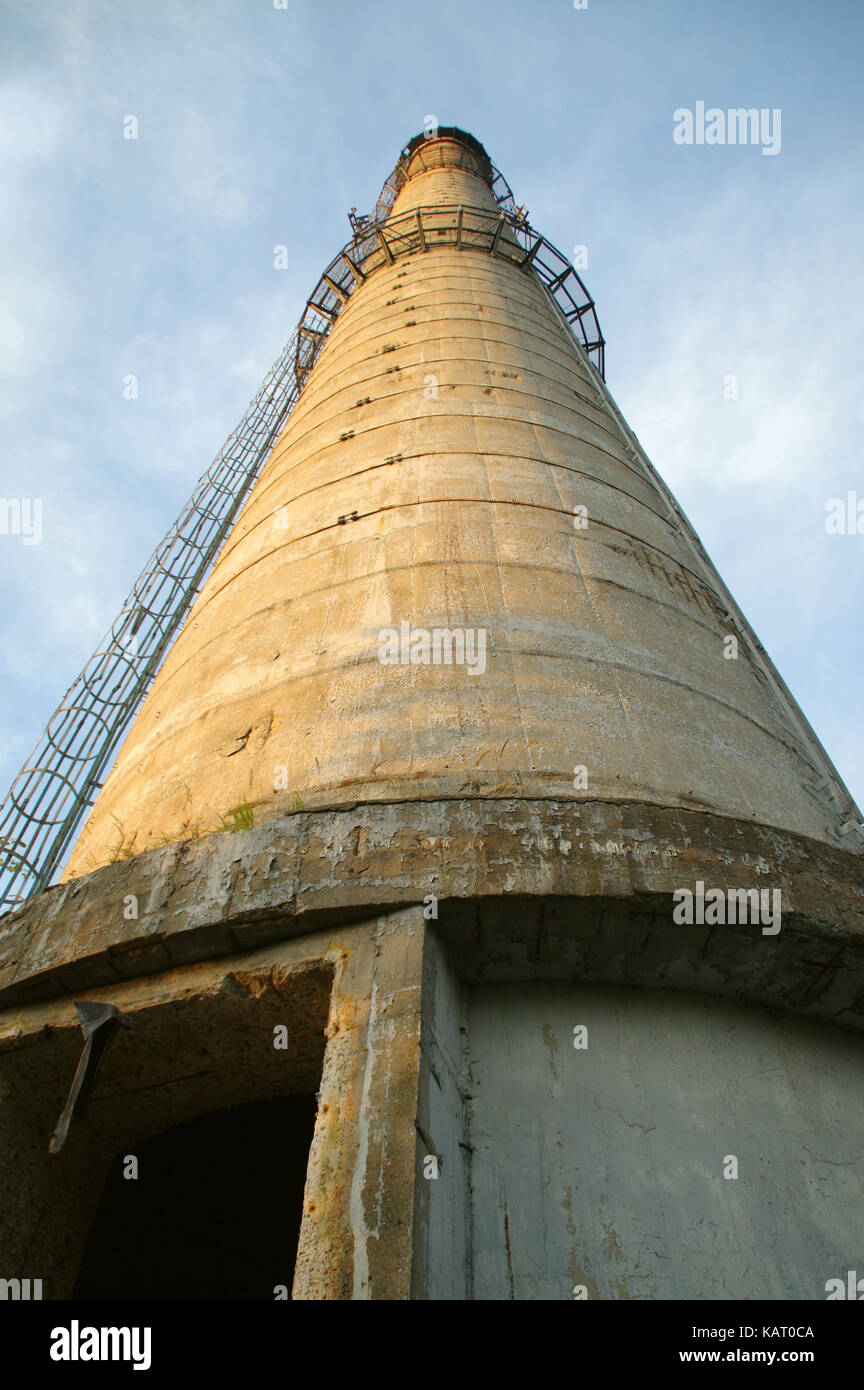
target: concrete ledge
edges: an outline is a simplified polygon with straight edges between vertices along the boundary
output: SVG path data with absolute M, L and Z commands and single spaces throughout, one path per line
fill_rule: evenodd
M 564 949 L 567 938 L 578 940 L 603 903 L 602 934 L 618 937 L 617 970 L 653 949 L 655 965 L 707 955 L 737 981 L 735 992 L 775 997 L 786 1006 L 856 1020 L 864 1005 L 864 859 L 799 835 L 730 818 L 646 804 L 480 799 L 374 804 L 287 816 L 245 831 L 220 834 L 143 853 L 47 891 L 2 921 L 0 932 L 0 1008 L 155 974 L 181 964 L 215 958 L 421 902 L 430 893 L 438 897 L 440 928 L 468 942 L 493 901 L 517 903 L 520 924 L 559 942 L 557 960 L 573 975 L 591 967 Z M 709 887 L 782 889 L 783 925 L 778 937 L 762 937 L 757 927 L 678 927 L 671 922 L 671 893 L 699 881 Z M 629 904 L 629 911 L 613 926 L 609 900 Z M 623 977 L 594 967 L 595 978 Z M 580 900 L 585 911 L 574 917 L 573 902 Z M 535 967 L 544 953 L 534 945 Z

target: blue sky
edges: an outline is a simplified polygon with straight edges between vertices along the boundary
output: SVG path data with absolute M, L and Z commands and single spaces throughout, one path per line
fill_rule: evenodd
M 855 489 L 864 500 L 861 297 L 862 139 L 860 80 L 864 9 L 856 0 L 589 0 L 585 11 L 568 0 L 438 0 L 433 4 L 312 0 L 163 0 L 0 3 L 0 256 L 6 287 L 0 299 L 1 496 L 43 499 L 42 544 L 0 534 L 0 794 L 9 784 L 149 557 L 289 337 L 320 272 L 349 236 L 347 209 L 369 211 L 402 146 L 431 114 L 480 138 L 538 229 L 565 252 L 588 246 L 587 280 L 607 341 L 607 380 L 626 416 L 678 499 L 859 803 L 864 802 L 864 742 L 860 719 L 863 535 L 826 535 L 826 501 Z M 758 146 L 676 145 L 673 112 L 695 105 L 781 109 L 781 152 L 765 157 Z M 138 117 L 139 139 L 123 140 L 124 116 Z M 274 269 L 274 245 L 289 247 L 289 269 Z M 123 398 L 126 375 L 139 377 L 139 399 Z M 726 377 L 737 377 L 738 399 L 724 399 Z

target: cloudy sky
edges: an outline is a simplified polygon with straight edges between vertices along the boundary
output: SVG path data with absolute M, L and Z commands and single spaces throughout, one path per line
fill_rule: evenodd
M 0 794 L 12 780 L 63 694 L 108 626 L 142 567 L 281 351 L 320 272 L 349 236 L 348 208 L 369 211 L 401 148 L 431 114 L 478 136 L 543 234 L 563 250 L 588 246 L 587 280 L 606 336 L 609 386 L 860 803 L 864 800 L 860 621 L 864 536 L 825 534 L 826 502 L 854 490 L 864 500 L 861 295 L 862 133 L 860 82 L 864 4 L 844 0 L 592 0 L 578 11 L 571 0 L 365 0 L 180 0 L 0 0 L 0 180 L 2 497 L 43 499 L 42 544 L 0 534 Z M 675 143 L 674 111 L 704 105 L 781 110 L 781 148 Z M 289 247 L 289 269 L 274 269 L 274 245 Z M 126 375 L 139 377 L 139 399 L 123 398 Z M 122 138 L 126 116 L 138 118 L 138 140 Z

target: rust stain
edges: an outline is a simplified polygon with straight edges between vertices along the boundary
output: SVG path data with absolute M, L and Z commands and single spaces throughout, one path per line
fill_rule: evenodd
M 551 1073 L 555 1080 L 559 1080 L 559 1075 L 555 1063 L 555 1055 L 557 1048 L 557 1041 L 550 1025 L 546 1024 L 542 1030 L 544 1040 L 549 1056 L 549 1064 Z
M 603 1248 L 604 1254 L 608 1260 L 614 1260 L 618 1263 L 624 1262 L 624 1255 L 620 1245 L 619 1237 L 616 1231 L 611 1226 L 607 1228 L 606 1234 L 603 1239 Z

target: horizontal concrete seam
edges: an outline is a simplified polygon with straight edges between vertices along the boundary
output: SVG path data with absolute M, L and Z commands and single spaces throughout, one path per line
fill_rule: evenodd
M 441 371 L 451 366 L 463 370 L 467 364 L 475 364 L 485 373 L 484 382 L 461 380 L 437 383 L 446 390 L 478 391 L 482 389 L 515 396 L 523 395 L 530 399 L 589 419 L 594 426 L 613 437 L 613 431 L 604 427 L 613 417 L 599 405 L 573 386 L 520 363 L 482 357 L 471 357 L 454 353 L 448 357 L 430 357 L 399 371 L 406 373 L 434 367 Z M 416 394 L 421 387 L 416 384 L 406 385 L 404 375 L 398 378 L 386 368 L 374 374 L 358 376 L 346 385 L 341 375 L 332 374 L 325 379 L 336 383 L 329 395 L 323 396 L 303 412 L 292 411 L 291 421 L 301 420 L 307 425 L 297 442 L 315 429 L 334 428 L 334 418 L 351 418 L 359 403 L 351 399 L 356 393 L 378 388 L 380 393 L 363 403 L 377 406 L 381 403 Z M 532 380 L 548 388 L 552 380 L 560 389 L 559 396 L 548 395 L 529 386 Z M 573 395 L 599 419 L 575 411 L 572 400 Z M 518 378 L 524 385 L 514 385 L 511 379 L 516 373 L 507 373 L 501 369 L 518 367 Z M 320 411 L 322 417 L 319 424 L 312 423 L 311 416 Z M 287 430 L 287 425 L 274 446 L 273 457 Z M 445 338 L 429 337 L 425 343 L 446 342 Z M 346 400 L 342 408 L 334 404 L 340 396 Z M 434 413 L 434 418 L 449 413 L 443 409 Z M 380 390 L 381 384 L 388 388 L 395 380 L 396 388 Z M 491 382 L 493 375 L 505 378 L 498 382 Z M 583 386 L 589 385 L 573 373 Z M 632 464 L 628 458 L 625 463 L 632 469 Z M 374 359 L 363 359 L 364 364 Z
M 295 409 L 302 411 L 314 409 L 322 398 L 323 385 L 335 376 L 356 383 L 361 369 L 368 363 L 381 364 L 383 355 L 374 344 L 399 332 L 400 324 L 385 324 L 379 334 L 372 336 L 365 332 L 351 335 L 351 341 L 344 335 L 337 337 L 335 329 L 322 350 Z M 579 382 L 599 411 L 614 420 L 614 414 L 597 392 L 589 373 L 590 363 L 578 354 L 578 345 L 567 343 L 550 341 L 549 336 L 532 334 L 538 346 L 531 355 L 532 361 L 541 360 L 554 368 L 554 374 L 566 373 Z M 525 335 L 490 336 L 482 333 L 487 324 L 483 318 L 465 318 L 464 322 L 476 331 L 454 336 L 446 332 L 436 335 L 426 334 L 424 342 L 456 343 L 461 351 L 449 353 L 452 360 L 475 360 L 490 364 L 489 353 L 483 353 L 475 359 L 467 356 L 468 344 L 490 342 L 499 349 L 520 346 Z M 532 370 L 525 360 L 514 363 L 499 353 L 496 360 L 502 365 L 521 367 L 521 371 Z M 418 339 L 401 343 L 401 350 L 413 359 L 419 345 Z M 425 327 L 441 322 L 451 328 L 454 320 L 429 320 Z M 418 356 L 417 366 L 424 366 L 429 357 Z M 369 352 L 358 354 L 357 345 L 369 347 Z M 388 370 L 383 370 L 377 375 L 393 375 L 391 363 Z M 546 378 L 551 374 L 547 366 Z
M 435 288 L 433 278 L 424 279 L 382 289 L 380 295 L 355 300 L 350 321 L 346 315 L 338 341 L 342 344 L 365 339 L 370 329 L 386 320 L 395 328 L 407 328 L 406 314 L 416 312 L 422 316 L 418 323 L 475 323 L 480 327 L 491 321 L 501 327 L 512 327 L 513 321 L 537 323 L 546 319 L 545 305 L 538 294 L 521 295 L 495 281 L 479 286 L 470 285 L 463 280 L 457 285 Z M 554 340 L 569 348 L 569 341 L 556 321 Z M 397 288 L 405 295 L 394 300 L 392 296 Z M 523 287 L 531 284 L 523 278 L 519 283 Z
M 330 441 L 311 453 L 302 454 L 296 463 L 282 468 L 276 477 L 269 477 L 271 467 L 278 459 L 274 454 L 259 479 L 236 523 L 235 530 L 242 524 L 243 516 L 269 489 L 298 469 L 308 467 L 312 461 L 323 464 L 327 454 L 335 449 L 344 452 L 344 441 Z M 608 451 L 598 442 L 546 424 L 526 422 L 525 427 L 537 437 L 537 430 L 547 430 L 551 434 L 558 434 L 572 443 L 576 442 L 605 456 L 629 472 L 651 491 L 650 485 L 641 471 L 626 460 Z M 458 456 L 519 459 L 536 457 L 520 452 L 509 453 L 501 450 L 428 449 L 410 457 Z M 442 412 L 442 418 L 475 419 L 475 415 L 465 412 Z M 397 428 L 387 423 L 376 425 L 355 438 L 361 438 L 379 430 L 384 431 Z M 548 458 L 538 460 L 550 466 L 566 466 Z M 231 553 L 234 547 L 223 548 L 220 558 Z M 654 495 L 663 498 L 655 489 Z M 289 448 L 296 447 L 293 440 Z M 500 417 L 482 417 L 496 419 Z
M 378 422 L 351 435 L 360 442 L 377 432 L 398 434 L 399 427 L 420 420 L 487 420 L 517 423 L 536 438 L 538 431 L 546 430 L 601 454 L 629 473 L 653 495 L 662 500 L 662 496 L 630 461 L 608 450 L 598 441 L 543 421 L 533 421 L 514 416 L 503 416 L 462 411 L 442 410 L 439 414 L 417 417 L 412 421 L 403 420 Z M 292 439 L 285 449 L 273 453 L 261 474 L 238 519 L 237 526 L 241 525 L 244 513 L 250 509 L 272 488 L 298 470 L 324 464 L 329 453 L 351 453 L 344 447 L 348 441 L 332 438 L 312 451 L 300 449 L 306 436 L 302 435 L 296 440 Z M 505 450 L 451 448 L 438 450 L 428 449 L 410 457 L 433 457 L 437 454 L 456 456 L 473 455 L 495 458 L 537 458 L 522 451 L 509 453 Z M 295 463 L 285 465 L 286 456 L 295 449 L 300 456 Z M 547 458 L 539 460 L 551 466 L 565 466 Z M 222 550 L 222 556 L 231 552 L 231 545 Z M 589 419 L 574 408 L 574 414 Z M 283 465 L 277 470 L 277 462 Z M 599 427 L 601 433 L 608 433 Z
M 529 430 L 547 429 L 564 436 L 573 443 L 584 443 L 601 451 L 632 473 L 648 490 L 661 497 L 657 489 L 632 462 L 595 441 L 556 422 L 560 414 L 572 415 L 612 442 L 613 437 L 603 420 L 595 420 L 571 401 L 556 401 L 551 398 L 536 398 L 555 408 L 547 411 L 529 407 L 512 407 L 515 413 L 489 409 L 454 409 L 465 403 L 461 397 L 450 394 L 440 408 L 417 415 L 406 414 L 372 421 L 356 415 L 357 403 L 337 417 L 354 425 L 352 437 L 360 440 L 377 431 L 396 430 L 415 422 L 462 420 L 510 423 Z M 301 453 L 300 459 L 283 470 L 285 474 L 320 458 L 347 441 L 332 437 L 336 426 L 332 419 L 313 424 L 282 444 L 277 440 L 265 471 L 271 473 L 271 464 L 284 459 L 293 451 Z M 363 402 L 363 406 L 416 397 L 419 387 L 405 386 L 400 389 Z M 508 385 L 495 385 L 485 389 L 504 395 L 532 396 L 531 391 Z M 308 439 L 326 428 L 332 431 L 326 441 L 309 451 Z M 444 383 L 445 389 L 481 390 L 479 383 Z M 376 381 L 370 379 L 354 386 L 351 391 L 372 389 Z M 593 411 L 592 404 L 579 395 L 578 400 Z M 495 402 L 477 401 L 484 408 Z M 422 367 L 440 364 L 424 361 Z M 258 494 L 258 483 L 250 497 Z M 263 471 L 258 482 L 266 476 Z
M 449 301 L 421 306 L 413 303 L 402 309 L 387 305 L 378 313 L 359 314 L 349 322 L 346 316 L 341 334 L 334 329 L 317 361 L 336 371 L 344 358 L 352 370 L 369 357 L 381 356 L 379 351 L 358 355 L 358 350 L 416 327 L 428 329 L 441 325 L 439 336 L 450 342 L 463 343 L 486 338 L 502 347 L 524 336 L 526 323 L 533 331 L 532 336 L 547 349 L 548 359 L 573 371 L 587 385 L 591 384 L 586 366 L 572 349 L 577 344 L 571 344 L 557 332 L 557 325 L 548 325 L 537 313 L 514 316 L 512 308 L 504 319 L 492 315 L 489 305 L 463 301 L 458 305 Z M 409 350 L 415 347 L 417 336 L 412 334 L 400 347 Z M 409 312 L 421 315 L 420 319 L 410 321 L 404 317 Z M 488 328 L 498 330 L 499 336 L 492 337 L 483 332 Z M 421 294 L 413 290 L 412 299 L 422 299 Z M 317 377 L 329 374 L 322 368 Z M 316 391 L 310 391 L 311 400 L 316 398 Z
M 335 530 L 343 530 L 338 520 L 281 543 L 275 549 L 253 559 L 229 576 L 219 588 L 210 588 L 210 581 L 201 592 L 192 615 L 197 616 L 241 575 L 247 574 L 272 555 L 282 553 L 289 547 Z M 572 514 L 565 509 L 520 502 L 497 502 L 493 499 L 481 498 L 447 497 L 414 500 L 386 505 L 371 513 L 365 513 L 353 519 L 351 524 L 355 525 L 366 517 L 424 506 L 444 506 L 468 503 L 489 506 L 508 505 L 534 510 L 546 511 L 572 518 Z M 614 532 L 655 551 L 687 574 L 703 587 L 708 588 L 703 577 L 653 542 L 609 523 L 594 519 L 592 527 Z M 594 544 L 593 536 L 579 537 L 583 544 Z M 574 570 L 574 578 L 578 578 L 578 571 Z
M 323 368 L 326 363 L 332 367 L 342 357 L 353 355 L 358 343 L 372 345 L 408 327 L 404 320 L 405 308 L 384 301 L 380 312 L 375 312 L 362 300 L 352 296 L 327 337 L 315 362 L 314 375 L 319 377 L 325 374 Z M 554 313 L 548 297 L 540 292 L 543 286 L 539 284 L 536 306 L 512 297 L 526 312 L 517 314 L 521 324 L 527 324 L 533 338 L 544 347 L 556 349 L 556 357 L 571 363 L 582 377 L 593 384 L 590 360 L 586 357 L 584 347 Z M 490 341 L 506 343 L 514 337 L 524 336 L 525 329 L 513 324 L 511 315 L 501 320 L 489 317 L 490 305 L 478 296 L 467 296 L 460 301 L 438 301 L 429 306 L 430 315 L 435 309 L 452 310 L 461 306 L 465 313 L 442 312 L 437 317 L 450 328 L 450 336 L 471 338 L 474 333 L 453 334 L 456 326 L 464 323 L 470 331 L 492 327 L 506 331 L 501 338 L 490 337 Z M 421 297 L 420 285 L 406 284 L 405 289 L 415 298 Z M 525 281 L 521 272 L 517 272 L 523 285 Z
M 326 589 L 306 590 L 296 596 L 281 600 L 281 606 L 289 606 L 299 600 L 306 599 L 322 592 L 332 592 L 337 588 L 365 582 L 369 576 L 364 574 L 336 581 L 328 581 Z M 518 562 L 514 560 L 507 562 L 507 569 L 526 569 L 534 573 L 554 574 L 565 577 L 573 575 L 573 570 L 530 562 Z M 671 608 L 681 617 L 689 618 L 707 631 L 708 625 L 692 616 L 688 608 L 674 606 L 656 598 L 645 591 L 629 589 L 647 603 L 658 603 Z M 422 561 L 412 560 L 410 565 L 390 566 L 385 572 L 392 575 L 409 569 L 415 572 L 425 569 L 439 569 L 442 563 L 438 560 Z M 240 631 L 245 623 L 245 618 L 232 626 L 221 628 L 218 634 L 196 648 L 197 653 L 206 652 L 207 648 L 235 631 Z M 166 675 L 166 666 L 160 673 L 160 678 L 164 676 L 166 685 L 176 675 L 182 672 L 190 660 L 195 659 L 193 653 Z M 593 582 L 613 585 L 627 589 L 602 575 L 594 573 L 590 576 Z M 464 562 L 476 567 L 477 560 Z M 305 564 L 305 560 L 299 559 L 292 563 Z M 256 609 L 253 613 L 257 614 L 267 609 Z M 270 603 L 266 608 L 271 609 L 277 605 Z M 451 561 L 447 564 L 458 563 Z
M 360 427 L 359 438 L 375 431 L 398 430 L 415 418 L 430 421 L 462 420 L 499 421 L 533 429 L 544 429 L 562 435 L 570 441 L 592 444 L 620 462 L 650 487 L 652 482 L 626 457 L 613 451 L 599 439 L 575 431 L 556 419 L 563 412 L 587 424 L 588 428 L 612 444 L 616 443 L 615 432 L 607 426 L 613 421 L 583 397 L 572 391 L 582 408 L 572 402 L 546 401 L 553 409 L 541 411 L 527 407 L 516 408 L 515 413 L 483 408 L 495 403 L 479 398 L 476 403 L 479 409 L 455 409 L 465 402 L 458 396 L 449 394 L 438 410 L 425 411 L 422 415 L 377 420 L 368 424 L 354 414 L 356 404 L 341 413 L 342 419 Z M 336 426 L 331 418 L 324 417 L 319 421 L 301 416 L 298 423 L 303 427 L 292 433 L 290 423 L 278 438 L 256 485 L 273 471 L 274 465 L 296 451 L 301 457 L 288 467 L 287 472 L 341 445 L 344 441 L 334 437 Z M 490 390 L 517 395 L 530 395 L 530 391 L 497 383 Z M 427 359 L 410 368 L 419 373 L 434 366 L 441 368 L 438 359 Z M 357 382 L 351 390 L 372 390 L 381 377 Z M 422 392 L 420 384 L 392 394 L 394 399 Z M 316 445 L 315 435 L 326 430 L 330 432 L 325 441 Z M 469 383 L 465 388 L 480 390 L 479 384 Z M 601 419 L 596 419 L 585 410 L 594 411 Z M 391 398 L 387 395 L 376 398 L 383 401 Z M 374 399 L 363 404 L 377 404 Z M 444 383 L 445 390 L 452 384 Z
M 467 455 L 463 450 L 457 456 L 461 458 L 483 458 L 487 464 L 500 457 L 539 465 L 548 468 L 556 468 L 597 483 L 599 487 L 620 493 L 651 514 L 665 526 L 674 529 L 668 517 L 656 511 L 645 501 L 614 482 L 570 465 L 551 461 L 545 458 L 521 453 L 517 454 L 500 456 L 477 450 Z M 299 493 L 294 493 L 279 505 L 286 507 L 331 487 L 338 487 L 349 480 L 377 470 L 427 458 L 451 456 L 451 451 L 442 450 L 402 454 L 398 458 L 382 460 L 351 472 L 327 479 Z M 239 535 L 230 551 L 223 551 L 223 556 L 235 552 L 261 527 L 272 523 L 273 511 L 268 511 Z M 512 501 L 489 497 L 489 501 Z M 288 475 L 283 473 L 277 481 L 282 481 Z M 275 480 L 268 487 L 277 485 Z
M 470 342 L 487 343 L 497 348 L 521 347 L 528 336 L 539 346 L 529 351 L 533 360 L 551 362 L 560 367 L 566 367 L 571 358 L 573 373 L 583 386 L 591 384 L 575 353 L 552 355 L 539 349 L 555 346 L 541 333 L 519 333 L 514 329 L 512 333 L 498 337 L 480 332 L 457 335 L 441 333 L 440 341 L 455 343 L 463 347 Z M 314 386 L 318 389 L 321 381 L 339 375 L 343 358 L 355 370 L 365 362 L 378 362 L 384 354 L 375 349 L 360 357 L 354 344 L 344 343 L 344 353 L 341 349 L 341 340 L 330 339 L 316 361 L 313 372 L 318 371 Z M 421 339 L 417 334 L 412 341 L 395 344 L 393 350 L 406 357 L 412 356 L 423 344 L 433 341 L 432 334 Z M 362 344 L 386 340 L 399 330 L 399 325 L 386 325 L 386 329 L 374 337 L 359 335 Z M 511 363 L 501 355 L 491 356 L 484 358 L 464 360 L 485 360 L 491 365 L 525 365 Z M 317 390 L 305 397 L 310 409 L 318 402 Z M 421 356 L 410 367 L 429 366 L 429 357 Z M 604 411 L 602 404 L 594 407 L 614 423 L 612 411 Z M 391 369 L 405 371 L 409 368 L 400 363 L 390 363 Z M 335 344 L 341 350 L 326 357 L 327 348 Z M 482 320 L 471 320 L 471 327 L 486 327 Z M 452 352 L 451 361 L 463 360 L 458 353 Z M 290 420 L 294 415 L 293 410 L 285 429 L 290 428 Z M 297 406 L 304 400 L 301 393 Z M 308 383 L 312 387 L 312 372 Z M 303 418 L 305 407 L 299 418 Z
M 580 651 L 578 657 L 579 663 L 633 673 L 642 677 L 673 685 L 720 706 L 757 729 L 773 742 L 778 743 L 799 761 L 803 761 L 802 750 L 790 741 L 791 729 L 778 722 L 776 729 L 771 728 L 760 720 L 730 702 L 706 690 L 656 671 L 603 657 L 595 657 Z M 139 749 L 139 763 L 146 752 L 148 757 L 176 737 L 175 732 L 162 726 Z M 511 657 L 535 657 L 550 661 L 574 660 L 571 656 L 538 649 L 515 648 L 511 642 L 506 649 Z M 328 670 L 352 669 L 373 663 L 377 658 L 370 655 L 359 660 L 355 657 L 343 662 L 329 663 Z M 291 680 L 282 680 L 276 685 L 267 688 L 265 693 L 299 683 L 308 678 L 304 673 Z M 234 705 L 242 706 L 249 698 L 244 692 L 236 701 L 224 700 L 220 708 L 227 711 Z M 184 723 L 180 729 L 187 730 L 206 717 L 206 713 L 197 720 Z M 117 785 L 122 785 L 122 776 Z
M 478 333 L 479 338 L 489 336 L 490 341 L 502 343 L 529 333 L 548 346 L 558 345 L 567 358 L 573 356 L 571 343 L 554 320 L 547 321 L 548 315 L 542 312 L 540 306 L 525 305 L 525 313 L 514 310 L 512 299 L 507 305 L 508 313 L 499 318 L 488 303 L 465 300 L 459 304 L 452 302 L 409 306 L 409 310 L 422 316 L 418 319 L 409 321 L 403 317 L 408 310 L 386 302 L 380 312 L 374 313 L 362 306 L 349 319 L 347 309 L 341 317 L 342 331 L 333 330 L 327 341 L 330 350 L 325 360 L 323 348 L 320 360 L 333 363 L 341 355 L 353 355 L 358 343 L 374 342 L 389 335 L 440 324 L 447 330 L 446 336 L 455 341 L 476 336 L 471 330 L 490 328 L 501 329 L 503 336 L 498 338 Z M 469 331 L 462 333 L 456 331 L 464 323 Z M 421 293 L 413 293 L 413 298 L 422 299 Z M 549 329 L 555 329 L 550 340 Z M 444 312 L 458 309 L 463 312 Z
M 476 308 L 487 308 L 487 295 L 503 305 L 515 303 L 528 310 L 549 315 L 549 302 L 542 281 L 532 280 L 521 272 L 514 274 L 506 273 L 508 266 L 518 271 L 512 262 L 491 260 L 465 261 L 460 252 L 453 251 L 449 261 L 446 253 L 450 247 L 439 247 L 434 258 L 416 262 L 417 275 L 409 279 L 394 273 L 376 274 L 350 296 L 354 311 L 352 316 L 355 322 L 377 317 L 381 310 L 392 308 L 401 313 L 408 299 L 426 299 L 433 307 L 466 304 Z M 442 293 L 453 293 L 454 299 L 441 300 Z M 393 295 L 405 296 L 393 301 Z M 564 331 L 556 320 L 556 328 Z

